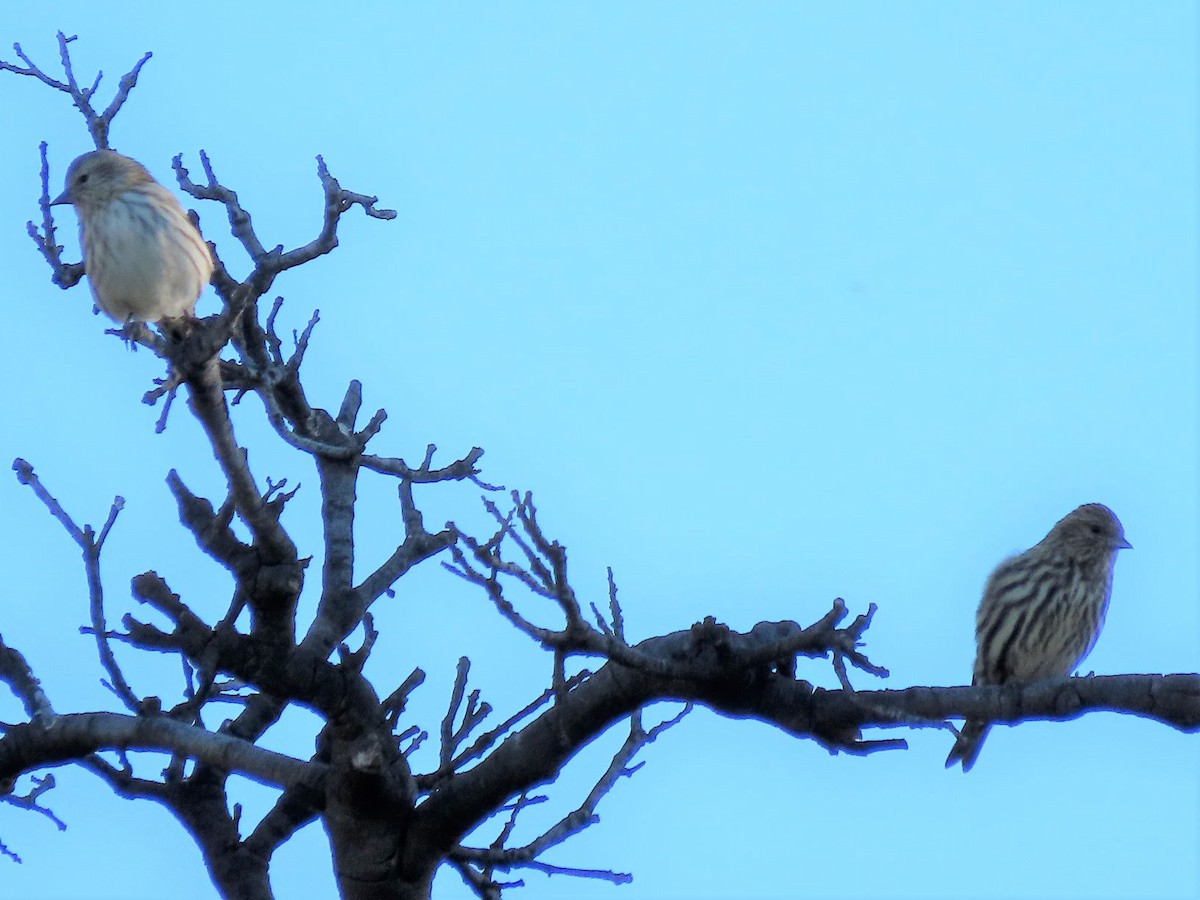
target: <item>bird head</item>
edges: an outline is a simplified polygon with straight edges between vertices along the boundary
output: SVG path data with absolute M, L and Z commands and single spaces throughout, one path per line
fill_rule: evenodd
M 110 150 L 96 150 L 79 156 L 68 167 L 64 192 L 50 202 L 50 206 L 70 204 L 78 210 L 91 210 L 100 207 L 130 189 L 153 180 L 148 171 L 137 161 Z
M 1131 549 L 1132 545 L 1126 540 L 1121 522 L 1107 506 L 1097 503 L 1090 503 L 1079 507 L 1060 520 L 1051 530 L 1046 539 L 1060 544 L 1083 556 L 1098 553 L 1113 553 L 1122 549 Z

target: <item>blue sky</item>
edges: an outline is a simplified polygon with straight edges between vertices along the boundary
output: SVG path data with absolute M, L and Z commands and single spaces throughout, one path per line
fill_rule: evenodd
M 569 547 L 576 590 L 599 601 L 612 565 L 634 639 L 685 628 L 708 614 L 741 629 L 761 620 L 816 620 L 839 595 L 854 612 L 880 605 L 866 648 L 894 687 L 969 682 L 975 605 L 988 570 L 1081 502 L 1104 501 L 1119 514 L 1136 549 L 1120 557 L 1106 630 L 1083 668 L 1101 673 L 1197 671 L 1197 21 L 1192 3 L 940 3 L 355 5 L 209 3 L 192 11 L 135 3 L 117 22 L 95 3 L 11 4 L 0 15 L 0 47 L 15 41 L 46 67 L 56 61 L 55 30 L 77 33 L 76 71 L 105 70 L 107 89 L 148 49 L 154 54 L 111 139 L 169 185 L 174 153 L 199 174 L 199 148 L 251 211 L 264 244 L 308 242 L 319 226 L 318 152 L 347 189 L 377 194 L 396 222 L 346 216 L 337 252 L 277 281 L 289 329 L 322 312 L 306 368 L 310 398 L 335 409 L 350 377 L 391 414 L 376 451 L 416 458 L 431 440 L 450 458 L 481 445 L 487 480 L 533 491 L 547 529 Z M 1157 724 L 1109 715 L 995 731 L 969 777 L 941 768 L 951 737 L 938 729 L 905 732 L 909 751 L 839 758 L 762 725 L 698 713 L 645 751 L 646 766 L 602 803 L 600 824 L 552 853 L 552 862 L 634 872 L 628 888 L 526 874 L 528 898 L 1195 896 L 1198 885 L 1200 743 Z M 77 520 L 102 523 L 114 493 L 128 500 L 104 559 L 111 621 L 130 608 L 128 578 L 152 567 L 210 618 L 222 613 L 229 585 L 179 529 L 163 477 L 174 466 L 195 490 L 217 497 L 223 482 L 181 407 L 163 437 L 140 399 L 160 365 L 104 336 L 85 288 L 59 292 L 23 230 L 36 211 L 37 141 L 49 140 L 54 184 L 88 137 L 70 102 L 29 80 L 1 75 L 0 295 L 10 318 L 0 369 L 8 406 L 1 458 L 26 457 Z M 161 809 L 111 798 L 86 774 L 59 769 L 51 801 L 69 831 L 0 806 L 0 837 L 27 860 L 0 872 L 5 892 L 24 897 L 214 897 L 196 850 Z M 466 586 L 431 565 L 405 579 L 376 616 L 383 634 L 369 670 L 385 692 L 419 664 L 429 677 L 411 705 L 413 721 L 436 730 L 462 653 L 486 699 L 506 714 L 543 689 L 551 663 Z M 61 711 L 108 705 L 87 637 L 83 572 L 74 547 L 25 488 L 0 478 L 7 589 L 0 634 L 27 654 Z M 315 553 L 316 474 L 265 432 L 248 403 L 236 423 L 261 473 L 303 483 L 289 524 Z M 331 894 L 325 836 L 311 827 L 279 853 L 273 879 L 280 899 Z M 386 555 L 400 525 L 391 485 L 363 476 L 359 566 Z M 614 731 L 571 763 L 547 816 L 578 803 L 622 736 Z M 418 494 L 430 521 L 485 526 L 472 486 Z M 219 207 L 190 203 L 236 275 L 247 271 Z M 179 678 L 166 660 L 128 661 L 137 688 L 170 696 Z M 267 743 L 306 757 L 312 723 L 297 713 Z M 444 873 L 436 897 L 468 896 L 455 874 Z M 247 786 L 246 817 L 262 814 L 268 798 Z M 829 685 L 833 674 L 818 660 L 801 676 Z M 62 235 L 76 253 L 70 211 Z M 19 716 L 4 696 L 0 720 Z

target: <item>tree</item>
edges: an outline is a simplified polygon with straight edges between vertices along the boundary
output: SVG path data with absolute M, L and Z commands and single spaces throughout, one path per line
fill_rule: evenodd
M 118 631 L 107 624 L 98 557 L 121 509 L 117 503 L 98 533 L 78 526 L 53 500 L 29 464 L 17 461 L 17 475 L 36 491 L 84 551 L 94 636 L 104 675 L 126 712 L 55 712 L 22 653 L 6 644 L 0 673 L 24 705 L 29 721 L 6 728 L 0 744 L 0 775 L 11 788 L 8 801 L 44 810 L 51 779 L 20 787 L 17 776 L 69 762 L 84 766 L 125 796 L 151 797 L 169 808 L 199 846 L 216 887 L 228 896 L 268 896 L 271 853 L 298 828 L 316 818 L 325 827 L 344 896 L 425 896 L 436 868 L 449 863 L 483 896 L 496 894 L 508 868 L 537 868 L 544 850 L 592 823 L 598 802 L 629 769 L 637 752 L 696 703 L 736 718 L 757 719 L 841 753 L 904 748 L 903 740 L 865 740 L 861 728 L 938 725 L 951 716 L 978 715 L 1002 722 L 1073 717 L 1091 709 L 1125 710 L 1193 730 L 1197 722 L 1195 676 L 1124 676 L 1057 682 L 1021 689 L 918 688 L 896 691 L 855 691 L 847 667 L 886 676 L 861 650 L 873 606 L 851 619 L 841 600 L 806 628 L 795 622 L 762 622 L 741 634 L 713 620 L 630 644 L 611 575 L 607 608 L 579 600 L 567 576 L 567 552 L 544 531 L 528 493 L 486 503 L 495 529 L 476 535 L 452 525 L 430 532 L 416 500 L 454 482 L 473 482 L 495 499 L 507 496 L 484 482 L 477 448 L 448 464 L 435 464 L 432 446 L 418 465 L 373 453 L 385 416 L 381 411 L 359 427 L 362 387 L 352 381 L 336 414 L 309 404 L 299 373 L 317 320 L 314 316 L 288 352 L 275 326 L 281 303 L 265 303 L 275 277 L 334 249 L 340 216 L 356 206 L 385 219 L 374 198 L 345 191 L 320 162 L 326 224 L 316 241 L 291 251 L 265 249 L 235 194 L 220 184 L 204 156 L 205 183 L 195 183 L 177 159 L 180 185 L 189 195 L 224 205 L 235 237 L 253 260 L 252 274 L 238 282 L 221 266 L 214 281 L 223 308 L 179 341 L 146 333 L 138 343 L 169 363 L 168 377 L 146 397 L 162 403 L 165 428 L 175 390 L 181 386 L 227 484 L 227 495 L 203 498 L 173 472 L 167 478 L 183 523 L 203 552 L 232 576 L 235 591 L 225 614 L 211 622 L 152 570 L 133 580 L 133 597 L 157 611 L 163 627 L 127 615 Z M 461 661 L 432 769 L 412 771 L 408 761 L 427 736 L 403 711 L 424 676 L 418 669 L 400 684 L 372 684 L 363 669 L 391 636 L 375 632 L 371 613 L 403 576 L 440 556 L 451 571 L 478 587 L 502 618 L 545 650 L 552 664 L 547 689 L 495 725 L 478 691 L 468 692 L 469 663 Z M 299 598 L 309 572 L 283 519 L 295 490 L 255 472 L 235 436 L 227 397 L 257 397 L 276 438 L 312 460 L 320 478 L 322 553 L 320 601 L 310 619 L 300 619 Z M 513 824 L 540 798 L 534 793 L 599 733 L 627 726 L 629 736 L 601 779 L 572 813 L 529 841 L 512 842 Z M 389 557 L 361 579 L 354 574 L 357 483 L 363 470 L 395 479 L 404 533 Z M 118 664 L 112 644 L 178 656 L 186 676 L 179 704 L 135 693 Z M 257 743 L 289 705 L 312 710 L 322 721 L 314 755 L 273 753 Z M 110 107 L 100 114 L 69 71 L 69 39 L 60 36 L 67 81 L 54 83 L 78 104 L 97 147 L 107 145 L 108 126 L 132 90 L 144 59 L 128 74 Z M 244 837 L 225 784 L 234 772 L 278 789 L 274 809 Z M 60 286 L 77 284 L 83 268 L 61 261 L 49 209 L 49 167 L 43 158 L 41 247 Z M 842 689 L 825 691 L 797 678 L 796 658 L 830 658 Z M 134 769 L 124 751 L 165 751 L 171 761 L 161 779 Z M 654 726 L 643 723 L 640 711 L 659 700 L 677 706 Z M 491 819 L 497 842 L 472 845 L 475 827 Z M 23 55 L 9 70 L 53 81 Z M 216 727 L 222 703 L 242 707 L 233 719 Z M 574 870 L 620 882 L 618 872 Z M 557 610 L 557 619 L 533 603 L 540 597 Z

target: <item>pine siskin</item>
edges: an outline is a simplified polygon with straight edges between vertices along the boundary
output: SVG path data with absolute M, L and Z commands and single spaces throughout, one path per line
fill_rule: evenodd
M 1030 682 L 1069 675 L 1091 650 L 1100 634 L 1110 598 L 1113 568 L 1118 550 L 1131 548 L 1119 520 L 1108 507 L 1096 503 L 1082 505 L 1060 520 L 1039 544 L 1000 563 L 988 578 L 977 613 L 976 628 L 977 653 L 972 682 L 976 686 Z M 990 723 L 978 720 L 967 720 L 947 759 L 947 768 L 960 760 L 966 772 L 974 763 Z
M 50 205 L 73 204 L 79 219 L 81 244 L 91 292 L 99 308 L 122 325 L 132 321 L 157 322 L 167 318 L 192 317 L 197 299 L 212 275 L 213 263 L 210 250 L 174 195 L 155 180 L 141 164 L 112 150 L 96 150 L 77 157 L 68 168 L 65 189 Z

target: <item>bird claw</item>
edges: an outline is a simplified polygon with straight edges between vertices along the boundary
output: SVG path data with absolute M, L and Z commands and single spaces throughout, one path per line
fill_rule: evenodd
M 119 337 L 130 352 L 136 352 L 138 344 L 151 341 L 152 336 L 145 324 L 131 320 L 127 322 L 120 328 L 106 329 L 105 333 Z

